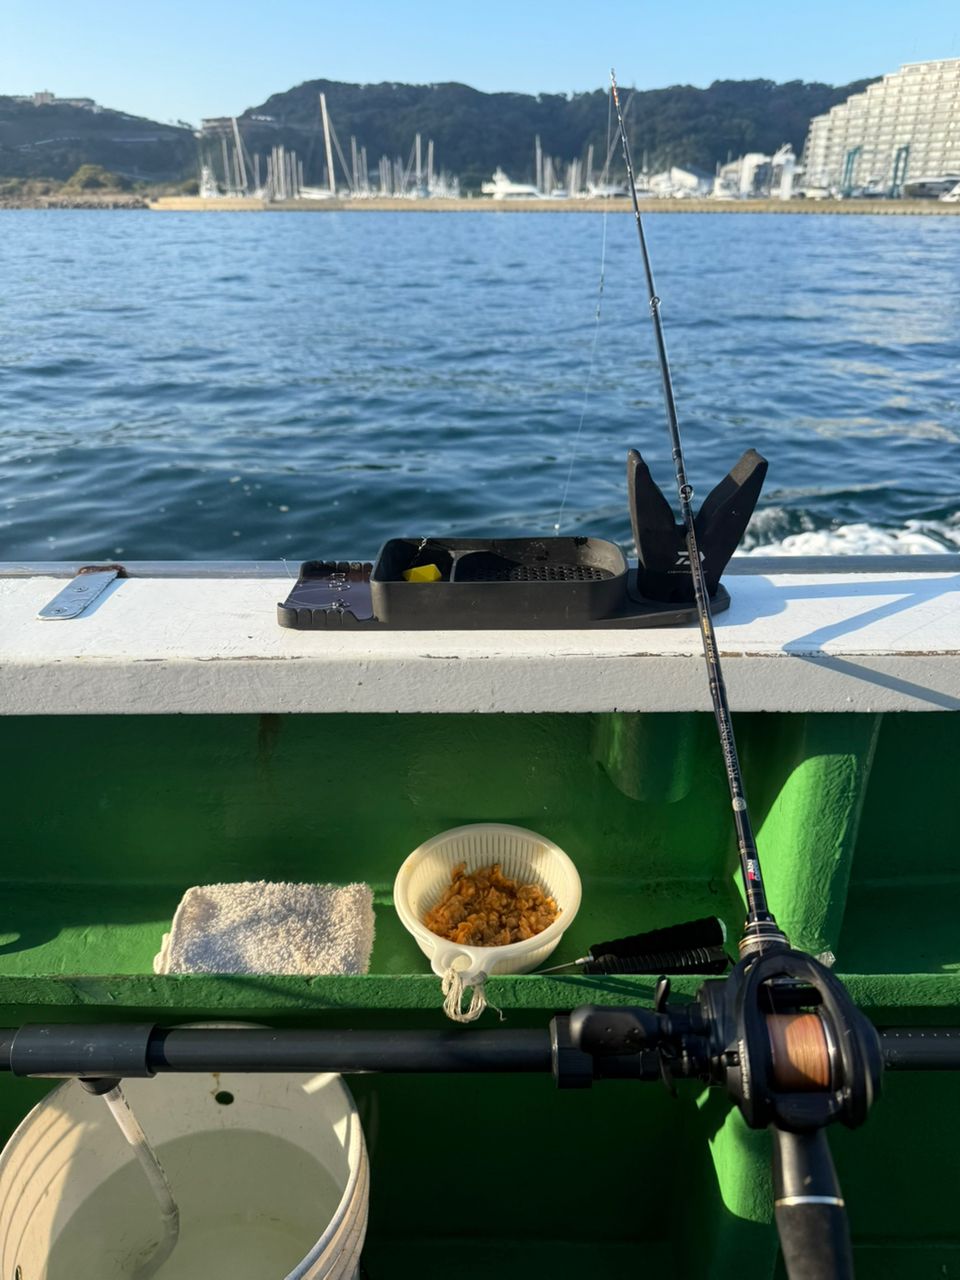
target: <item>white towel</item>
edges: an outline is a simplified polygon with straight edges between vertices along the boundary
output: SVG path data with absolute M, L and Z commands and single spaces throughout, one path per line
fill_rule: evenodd
M 360 974 L 368 971 L 374 936 L 373 892 L 368 884 L 345 885 L 273 883 L 262 881 L 192 887 L 185 892 L 154 962 L 154 973 L 262 974 L 283 975 Z

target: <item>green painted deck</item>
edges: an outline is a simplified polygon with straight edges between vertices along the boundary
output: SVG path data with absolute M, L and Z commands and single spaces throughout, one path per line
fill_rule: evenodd
M 729 803 L 712 717 L 702 713 L 0 717 L 5 859 L 0 908 L 0 1026 L 32 1020 L 246 1018 L 263 1022 L 369 1027 L 443 1026 L 439 983 L 391 908 L 390 889 L 398 864 L 421 840 L 462 822 L 502 820 L 542 831 L 573 856 L 583 877 L 583 908 L 554 960 L 572 959 L 598 939 L 708 913 L 721 914 L 735 939 L 743 921 Z M 372 1280 L 410 1276 L 613 1276 L 654 1271 L 681 1277 L 778 1276 L 778 1248 L 771 1220 L 766 1135 L 750 1133 L 720 1098 L 685 1085 L 676 1101 L 657 1086 L 610 1082 L 583 1093 L 558 1092 L 549 1078 L 354 1077 L 374 1171 L 370 1236 L 364 1259 Z M 879 1023 L 960 1023 L 960 864 L 955 853 L 960 714 L 740 714 L 736 728 L 772 906 L 797 946 L 831 952 L 856 999 Z M 860 1277 L 960 1277 L 960 1120 L 953 1077 L 893 1075 L 865 1130 L 830 1135 L 854 1228 Z M 370 975 L 359 978 L 155 977 L 151 963 L 180 895 L 190 884 L 254 878 L 370 881 L 376 895 L 377 937 Z M 554 1012 L 588 1001 L 649 1002 L 650 979 L 526 976 L 493 980 L 489 993 L 512 1025 L 543 1025 Z M 8 1132 L 46 1085 L 0 1080 L 0 1126 Z

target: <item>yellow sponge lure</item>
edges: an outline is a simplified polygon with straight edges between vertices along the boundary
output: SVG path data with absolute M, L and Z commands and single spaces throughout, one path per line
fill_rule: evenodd
M 416 566 L 403 571 L 402 577 L 405 581 L 422 583 L 438 581 L 443 577 L 439 569 L 435 564 L 425 564 L 427 565 Z

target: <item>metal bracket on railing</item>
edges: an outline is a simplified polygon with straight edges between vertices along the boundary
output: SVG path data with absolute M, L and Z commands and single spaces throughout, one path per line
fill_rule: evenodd
M 100 566 L 94 565 L 81 567 L 74 578 L 63 588 L 38 612 L 37 617 L 42 620 L 68 620 L 80 616 L 106 589 L 117 578 L 126 576 L 124 566 L 117 564 Z

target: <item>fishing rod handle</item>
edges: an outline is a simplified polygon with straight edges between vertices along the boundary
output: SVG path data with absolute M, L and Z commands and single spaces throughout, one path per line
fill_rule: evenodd
M 821 1129 L 803 1133 L 791 1133 L 772 1126 L 774 1201 L 775 1218 L 788 1280 L 853 1280 L 854 1272 L 848 1219 L 825 1132 Z
M 674 950 L 689 947 L 709 947 L 722 946 L 726 939 L 726 930 L 721 920 L 716 915 L 627 936 L 596 944 L 589 948 L 589 954 L 595 960 L 607 955 L 622 956 L 646 955 L 663 950 Z
M 699 946 L 669 951 L 635 954 L 599 954 L 583 965 L 582 974 L 589 975 L 644 974 L 724 973 L 730 961 L 721 947 L 705 947 Z

